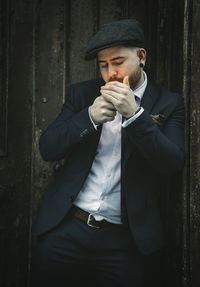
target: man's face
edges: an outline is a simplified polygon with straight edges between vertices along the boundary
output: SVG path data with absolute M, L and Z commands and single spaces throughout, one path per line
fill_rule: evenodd
M 102 77 L 106 83 L 110 81 L 116 81 L 123 82 L 123 78 L 128 75 L 129 79 L 130 86 L 133 90 L 139 86 L 142 79 L 142 70 L 139 65 L 140 65 L 141 60 L 138 56 L 137 52 L 133 49 L 128 47 L 118 46 L 113 47 L 109 48 L 103 50 L 98 53 L 98 61 Z M 143 62 L 145 63 L 145 58 Z

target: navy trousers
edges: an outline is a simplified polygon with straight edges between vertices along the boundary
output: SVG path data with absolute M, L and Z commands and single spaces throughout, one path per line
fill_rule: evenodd
M 65 218 L 56 228 L 45 234 L 39 237 L 33 253 L 33 260 L 31 278 L 31 287 L 47 287 L 54 286 L 59 287 L 74 286 L 94 286 L 109 287 L 113 286 L 118 287 L 142 287 L 144 279 L 144 265 L 141 254 L 136 247 L 133 239 L 128 228 L 121 225 L 114 225 L 99 229 L 93 228 L 71 215 Z

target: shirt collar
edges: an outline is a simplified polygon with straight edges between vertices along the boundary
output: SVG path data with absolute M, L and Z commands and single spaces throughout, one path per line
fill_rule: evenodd
M 145 72 L 143 70 L 144 77 L 144 81 L 137 89 L 133 90 L 135 96 L 139 98 L 140 100 L 141 101 L 145 90 L 147 85 L 147 76 Z

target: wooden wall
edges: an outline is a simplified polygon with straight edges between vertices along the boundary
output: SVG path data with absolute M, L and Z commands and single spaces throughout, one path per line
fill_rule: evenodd
M 46 163 L 41 159 L 38 149 L 38 140 L 42 132 L 47 126 L 58 114 L 67 95 L 68 88 L 71 83 L 98 77 L 99 73 L 96 61 L 85 62 L 84 57 L 85 48 L 91 36 L 105 23 L 125 18 L 137 18 L 142 24 L 145 32 L 148 57 L 147 66 L 149 76 L 174 91 L 183 93 L 186 105 L 186 135 L 187 161 L 182 181 L 182 188 L 171 189 L 172 182 L 162 188 L 164 192 L 159 195 L 166 232 L 170 233 L 171 246 L 170 253 L 166 255 L 164 286 L 196 287 L 200 285 L 199 269 L 200 265 L 200 159 L 199 135 L 200 115 L 199 81 L 200 71 L 200 34 L 198 30 L 198 20 L 200 16 L 200 4 L 199 0 L 164 1 L 160 0 L 108 0 L 73 0 L 69 1 L 61 0 L 0 0 L 0 286 L 28 286 L 32 239 L 30 234 L 31 224 L 35 217 L 42 198 L 52 180 L 53 176 L 60 168 L 60 162 Z

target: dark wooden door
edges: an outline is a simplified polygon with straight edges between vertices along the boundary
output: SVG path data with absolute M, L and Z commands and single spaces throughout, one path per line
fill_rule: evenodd
M 36 215 L 42 198 L 51 183 L 54 173 L 59 172 L 60 162 L 46 163 L 41 159 L 38 148 L 38 140 L 42 132 L 47 126 L 58 114 L 66 97 L 69 84 L 97 77 L 99 73 L 96 61 L 86 62 L 84 58 L 84 53 L 89 39 L 98 29 L 102 24 L 125 18 L 136 18 L 142 23 L 146 37 L 146 44 L 148 57 L 147 68 L 149 76 L 170 89 L 184 94 L 187 114 L 186 125 L 187 152 L 188 156 L 184 176 L 180 179 L 182 186 L 164 186 L 162 192 L 158 194 L 166 233 L 170 235 L 170 252 L 166 255 L 164 281 L 165 286 L 187 286 L 196 287 L 200 282 L 197 267 L 200 263 L 199 246 L 200 237 L 199 232 L 200 205 L 199 201 L 199 175 L 200 169 L 198 160 L 200 155 L 199 142 L 199 137 L 196 130 L 199 126 L 199 105 L 200 101 L 198 96 L 199 86 L 199 33 L 196 29 L 200 13 L 198 0 L 163 1 L 159 0 L 109 0 L 73 0 L 69 1 L 61 0 L 0 0 L 0 286 L 28 286 L 32 239 L 30 231 L 32 222 Z
M 27 0 L 19 5 L 14 1 L 0 1 L 0 286 L 26 286 L 28 270 L 29 242 L 30 214 L 31 193 L 30 192 L 31 168 L 32 140 L 32 73 L 31 69 L 32 63 L 32 10 Z

